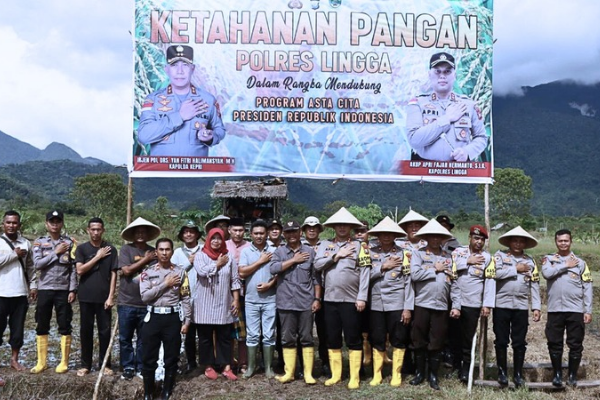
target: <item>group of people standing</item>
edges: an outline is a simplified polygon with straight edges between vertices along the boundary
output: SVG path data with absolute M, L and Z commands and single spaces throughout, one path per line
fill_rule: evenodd
M 502 235 L 498 242 L 506 248 L 491 255 L 484 249 L 488 234 L 484 227 L 476 224 L 469 229 L 469 243 L 462 247 L 449 231 L 454 227 L 446 215 L 430 220 L 411 210 L 397 223 L 387 216 L 365 234 L 368 227 L 343 207 L 324 223 L 311 216 L 303 221 L 255 220 L 249 227 L 250 242 L 245 240 L 245 221 L 220 215 L 206 223 L 204 244 L 200 228 L 192 220 L 181 227 L 178 236 L 181 246 L 175 248 L 172 239 L 161 237 L 161 228 L 140 217 L 121 231 L 126 244 L 119 250 L 103 240 L 104 223 L 99 217 L 88 220 L 89 241 L 79 245 L 63 233 L 64 214 L 56 209 L 46 214 L 47 233 L 32 244 L 20 234 L 20 215 L 14 211 L 5 212 L 0 243 L 0 332 L 10 326 L 11 368 L 25 370 L 18 360 L 29 298 L 37 299 L 36 320 L 37 363 L 30 371 L 37 374 L 47 369 L 48 336 L 53 307 L 61 337 L 61 361 L 54 371 L 67 372 L 71 343 L 72 304 L 78 296 L 80 305 L 81 365 L 76 374 L 83 377 L 92 370 L 94 322 L 98 329 L 100 367 L 109 348 L 113 304 L 116 296 L 119 321 L 120 365 L 123 379 L 131 380 L 137 373 L 143 378 L 145 399 L 153 399 L 159 348 L 163 344 L 165 373 L 161 398 L 170 399 L 175 383 L 183 334 L 188 373 L 203 364 L 206 378 L 238 380 L 233 370 L 235 341 L 237 345 L 237 363 L 244 378 L 251 378 L 259 369 L 258 356 L 261 352 L 265 376 L 285 383 L 295 380 L 298 361 L 304 381 L 310 385 L 318 382 L 313 376 L 315 352 L 313 329 L 315 321 L 326 387 L 342 382 L 343 344 L 348 348 L 349 389 L 358 389 L 363 358 L 363 333 L 372 347 L 373 386 L 382 384 L 388 343 L 392 349 L 391 386 L 401 386 L 403 372 L 414 372 L 411 386 L 427 381 L 433 389 L 439 389 L 438 372 L 444 350 L 450 346 L 460 381 L 467 382 L 473 337 L 479 320 L 492 314 L 499 384 L 507 386 L 507 347 L 513 347 L 513 383 L 518 387 L 524 386 L 523 371 L 530 308 L 535 322 L 540 320 L 539 267 L 524 251 L 537 245 L 537 240 L 520 226 Z M 548 284 L 548 314 L 546 336 L 554 373 L 552 385 L 562 386 L 563 334 L 567 331 L 569 385 L 576 385 L 586 323 L 592 322 L 592 278 L 586 263 L 571 252 L 571 231 L 561 230 L 554 235 L 558 252 L 543 258 L 541 272 Z M 284 375 L 276 376 L 272 370 L 275 349 L 284 363 Z M 319 238 L 325 227 L 331 227 L 335 235 L 330 241 Z M 448 343 L 449 328 L 460 332 L 458 341 Z M 113 374 L 109 354 L 104 374 Z

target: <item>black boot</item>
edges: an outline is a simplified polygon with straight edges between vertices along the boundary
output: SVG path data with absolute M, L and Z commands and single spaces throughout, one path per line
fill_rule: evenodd
M 161 399 L 164 400 L 169 400 L 172 394 L 175 383 L 175 375 L 176 375 L 175 371 L 168 371 L 170 372 L 165 372 L 165 375 L 163 387 L 161 395 Z
M 568 379 L 567 383 L 569 386 L 576 387 L 577 385 L 577 374 L 581 360 L 581 354 L 573 355 L 570 351 L 569 355 L 568 366 Z
M 438 379 L 438 373 L 440 365 L 441 359 L 441 355 L 439 351 L 433 351 L 429 353 L 429 383 L 431 388 L 435 390 L 440 390 Z
M 418 385 L 422 383 L 425 379 L 426 359 L 426 349 L 419 349 L 414 351 L 414 355 L 416 366 L 416 374 L 414 378 L 409 382 L 412 385 Z
M 517 389 L 525 386 L 525 381 L 523 375 L 523 369 L 525 354 L 525 349 L 513 349 L 513 381 Z
M 467 360 L 463 360 L 462 365 L 459 371 L 459 381 L 465 384 L 468 383 L 469 377 L 470 363 L 471 362 Z
M 152 400 L 154 395 L 155 385 L 155 380 L 154 373 L 151 374 L 153 375 L 144 375 L 143 377 L 144 389 L 144 400 Z
M 507 348 L 502 348 L 496 347 L 496 356 L 498 372 L 498 376 L 497 381 L 502 387 L 506 387 L 508 385 L 507 370 Z
M 552 385 L 556 387 L 562 387 L 562 352 L 552 351 L 551 350 L 550 355 L 551 362 L 553 369 L 553 374 Z
M 416 370 L 414 359 L 414 352 L 411 348 L 406 348 L 402 365 L 401 373 L 404 374 L 415 374 Z

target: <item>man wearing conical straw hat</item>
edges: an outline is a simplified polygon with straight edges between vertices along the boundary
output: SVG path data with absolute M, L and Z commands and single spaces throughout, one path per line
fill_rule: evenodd
M 194 220 L 190 220 L 181 226 L 177 237 L 183 244 L 174 251 L 171 261 L 174 265 L 184 269 L 188 275 L 190 290 L 193 296 L 197 285 L 197 275 L 193 270 L 193 263 L 196 253 L 201 250 L 203 244 L 200 240 L 202 233 Z M 198 366 L 197 357 L 197 326 L 190 323 L 185 339 L 184 347 L 187 361 L 187 365 L 184 373 L 189 374 Z
M 452 268 L 451 254 L 442 248 L 443 241 L 453 236 L 433 218 L 418 231 L 416 236 L 427 241 L 427 246 L 412 253 L 410 266 L 414 292 L 414 320 L 411 335 L 417 368 L 417 372 L 414 378 L 410 381 L 410 385 L 420 385 L 425 379 L 425 372 L 427 361 L 429 362 L 429 375 L 428 380 L 431 388 L 439 391 L 438 374 L 441 352 L 444 346 L 448 330 L 448 311 L 451 300 L 450 318 L 460 318 L 460 295 Z
M 427 245 L 427 242 L 423 239 L 416 236 L 416 234 L 429 220 L 429 219 L 411 209 L 397 224 L 407 233 L 406 237 L 400 239 L 396 239 L 395 244 L 404 250 L 404 258 L 403 263 L 404 267 L 410 269 L 410 260 L 413 252 Z M 407 374 L 411 374 L 415 373 L 415 366 L 412 348 L 406 348 L 403 365 L 402 372 Z M 411 341 L 409 332 L 409 342 Z
M 558 251 L 554 254 L 544 256 L 542 264 L 542 274 L 547 281 L 548 289 L 548 316 L 545 330 L 548 348 L 554 372 L 552 385 L 556 387 L 562 387 L 562 360 L 564 335 L 565 329 L 567 333 L 566 342 L 569 348 L 568 363 L 568 385 L 573 387 L 577 386 L 577 373 L 582 356 L 585 325 L 592 322 L 593 288 L 591 274 L 586 262 L 579 258 L 571 251 L 572 235 L 568 229 L 560 229 L 555 234 L 555 243 Z
M 335 232 L 335 238 L 330 241 L 324 241 L 319 245 L 315 261 L 315 269 L 323 272 L 323 285 L 325 289 L 324 304 L 329 358 L 332 377 L 325 382 L 326 387 L 341 382 L 342 366 L 342 330 L 344 333 L 344 340 L 349 350 L 350 378 L 347 388 L 358 389 L 360 381 L 359 374 L 362 357 L 362 339 L 360 325 L 360 313 L 365 309 L 368 298 L 371 260 L 367 244 L 351 239 L 352 228 L 363 226 L 361 222 L 347 210 L 343 207 L 324 223 L 324 226 L 333 228 Z
M 522 387 L 525 383 L 522 372 L 526 349 L 526 338 L 528 327 L 530 297 L 534 323 L 540 320 L 541 302 L 539 288 L 539 275 L 537 266 L 533 258 L 525 254 L 524 250 L 535 247 L 538 242 L 534 237 L 519 226 L 500 236 L 498 242 L 509 249 L 497 251 L 494 256 L 495 269 L 486 269 L 487 277 L 495 279 L 486 281 L 485 291 L 491 290 L 494 295 L 494 304 L 489 303 L 485 294 L 484 307 L 494 308 L 493 313 L 493 328 L 495 336 L 495 346 L 498 371 L 498 381 L 502 387 L 508 385 L 507 370 L 507 348 L 510 340 L 513 350 L 513 382 L 517 388 Z
M 477 329 L 479 317 L 486 318 L 490 315 L 490 308 L 482 307 L 484 302 L 485 272 L 487 268 L 494 268 L 493 258 L 484 248 L 488 235 L 487 231 L 482 225 L 472 225 L 469 231 L 469 245 L 456 248 L 452 253 L 453 263 L 453 270 L 457 277 L 457 282 L 461 296 L 461 313 L 456 332 L 457 339 L 458 351 L 455 355 L 455 364 L 459 369 L 459 378 L 461 382 L 468 383 L 473 337 Z M 493 302 L 493 295 L 489 290 L 486 294 L 491 297 L 489 301 Z M 449 327 L 452 331 L 452 319 Z
M 131 380 L 136 372 L 140 373 L 142 366 L 142 348 L 141 331 L 146 313 L 146 305 L 142 300 L 140 293 L 140 275 L 145 268 L 156 261 L 156 253 L 154 248 L 147 243 L 159 237 L 161 231 L 159 227 L 143 218 L 139 217 L 125 228 L 120 236 L 129 243 L 121 247 L 119 255 L 119 268 L 121 272 L 117 302 L 118 306 L 119 325 L 120 362 L 123 371 L 122 379 Z M 137 336 L 135 348 L 133 346 L 133 340 L 134 332 Z
M 425 240 L 416 236 L 417 232 L 429 221 L 426 217 L 410 209 L 409 212 L 397 223 L 407 235 L 402 239 L 396 240 L 396 244 L 403 249 L 411 251 L 419 249 L 427 244 Z
M 390 217 L 386 217 L 367 233 L 377 237 L 379 245 L 371 249 L 372 267 L 370 280 L 371 294 L 370 330 L 369 334 L 373 348 L 373 378 L 369 385 L 376 386 L 382 383 L 382 371 L 385 355 L 386 338 L 388 334 L 390 343 L 393 348 L 391 386 L 401 386 L 401 370 L 405 352 L 409 339 L 409 326 L 414 305 L 414 294 L 411 285 L 409 268 L 403 268 L 403 251 L 394 242 L 395 238 L 406 236 L 405 232 Z

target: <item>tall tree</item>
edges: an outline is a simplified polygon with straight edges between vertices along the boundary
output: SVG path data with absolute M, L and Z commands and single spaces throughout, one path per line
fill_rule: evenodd
M 532 178 L 525 174 L 523 170 L 515 168 L 494 168 L 494 184 L 490 186 L 489 195 L 490 209 L 491 217 L 498 221 L 505 222 L 520 223 L 529 217 L 531 205 L 531 200 L 533 196 L 532 182 Z M 477 194 L 482 200 L 484 197 L 484 186 L 480 184 L 477 188 Z
M 99 216 L 112 222 L 118 223 L 124 226 L 127 212 L 127 187 L 121 175 L 110 173 L 102 173 L 100 174 L 89 174 L 75 179 L 75 185 L 70 195 L 74 203 L 85 211 L 88 216 Z

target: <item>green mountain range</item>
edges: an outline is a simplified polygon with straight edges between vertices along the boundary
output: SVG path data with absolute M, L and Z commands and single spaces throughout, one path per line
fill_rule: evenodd
M 600 84 L 585 86 L 570 82 L 555 82 L 549 84 L 524 88 L 524 96 L 493 97 L 494 149 L 495 167 L 500 168 L 520 168 L 533 179 L 534 197 L 532 205 L 535 214 L 568 215 L 600 214 L 600 158 L 597 153 L 600 149 Z M 372 201 L 385 210 L 405 210 L 409 207 L 428 213 L 484 212 L 482 201 L 475 196 L 476 185 L 460 184 L 365 182 L 298 179 L 287 179 L 290 201 L 304 205 L 309 210 L 320 210 L 327 204 L 340 200 L 363 206 Z M 93 158 L 84 158 L 64 144 L 53 143 L 43 150 L 20 141 L 0 131 L 0 199 L 28 198 L 57 203 L 65 202 L 75 177 L 91 173 L 109 172 L 120 173 L 126 180 L 126 170 Z M 134 180 L 135 204 L 152 205 L 158 196 L 167 196 L 171 207 L 181 209 L 196 208 L 207 209 L 210 205 L 210 193 L 215 179 L 201 178 L 145 178 Z

